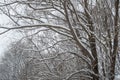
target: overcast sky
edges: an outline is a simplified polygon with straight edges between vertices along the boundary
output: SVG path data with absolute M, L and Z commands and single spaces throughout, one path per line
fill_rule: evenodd
M 10 42 L 10 37 L 12 36 L 11 33 L 12 32 L 10 32 L 0 35 L 0 55 L 2 55 L 4 50 L 6 50 L 4 49 L 8 47 L 6 47 Z M 7 25 L 9 21 L 7 17 L 5 15 L 1 15 L 0 13 L 0 25 L 2 26 L 6 26 Z M 2 31 L 1 29 L 0 32 Z
M 4 51 L 8 49 L 8 45 L 13 41 L 14 41 L 19 37 L 17 33 L 14 31 L 10 31 L 4 34 L 0 35 L 0 56 L 2 56 L 4 52 Z M 3 15 L 0 14 L 0 25 L 6 27 L 6 26 L 9 27 L 10 26 L 9 22 L 9 18 L 7 16 Z M 1 29 L 0 32 L 2 31 Z

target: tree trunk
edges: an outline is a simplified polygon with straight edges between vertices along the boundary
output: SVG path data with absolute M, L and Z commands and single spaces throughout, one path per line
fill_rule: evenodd
M 95 37 L 93 33 L 90 33 L 89 37 L 90 49 L 91 47 L 91 52 L 94 58 L 94 60 L 91 60 L 92 64 L 92 71 L 93 71 L 96 75 L 95 75 L 93 74 L 92 73 L 93 80 L 99 80 L 99 77 L 97 76 L 95 76 L 100 74 L 99 73 L 98 66 L 98 56 L 97 58 L 98 54 L 97 56 L 96 46 L 96 42 Z M 88 22 L 89 26 L 88 26 L 91 32 L 94 32 L 94 28 L 93 23 L 87 11 L 86 12 L 86 8 L 88 11 L 88 0 L 84 0 L 85 4 L 85 12 L 86 18 Z
M 119 0 L 115 0 L 115 15 L 114 22 L 114 26 L 115 32 L 114 30 L 115 34 L 114 39 L 113 52 L 111 55 L 112 58 L 111 63 L 111 67 L 110 74 L 111 78 L 108 80 L 114 80 L 115 78 L 115 67 L 116 63 L 115 65 L 116 61 L 116 56 L 118 52 L 118 40 L 119 30 L 118 32 L 119 28 L 118 26 L 119 12 Z

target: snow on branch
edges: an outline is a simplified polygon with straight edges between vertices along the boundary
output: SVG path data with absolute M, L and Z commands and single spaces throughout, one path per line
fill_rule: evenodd
M 0 29 L 4 30 L 6 31 L 1 32 L 0 35 L 5 33 L 11 30 L 23 29 L 30 28 L 43 28 L 46 27 L 44 28 L 54 29 L 55 32 L 55 29 L 61 30 L 59 29 L 64 30 L 68 32 L 69 32 L 69 29 L 68 29 L 61 25 L 57 25 L 49 24 L 39 24 L 37 25 L 28 25 L 15 27 L 2 27 L 1 25 Z M 64 33 L 63 32 L 63 34 L 64 34 Z
M 12 29 L 10 30 L 14 29 L 18 29 L 31 28 L 42 28 L 40 27 L 53 28 L 62 29 L 68 31 L 70 30 L 61 25 L 57 25 L 49 24 L 39 24 L 37 25 L 28 25 L 15 27 L 9 28 L 11 27 L 2 27 L 1 25 L 0 29 Z
M 96 76 L 99 76 L 92 71 L 88 69 L 82 69 L 80 70 L 75 72 L 69 75 L 65 80 L 69 80 L 71 78 L 76 74 L 85 72 L 88 73 L 92 74 Z M 85 75 L 85 77 L 92 79 L 92 77 L 91 76 Z M 81 76 L 83 76 L 82 74 Z

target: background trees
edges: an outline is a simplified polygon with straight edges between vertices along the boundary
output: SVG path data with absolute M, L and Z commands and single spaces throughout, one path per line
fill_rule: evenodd
M 40 54 L 40 58 L 38 59 L 42 59 L 45 60 L 45 64 L 48 68 L 47 72 L 55 74 L 60 79 L 71 79 L 73 80 L 72 77 L 77 76 L 77 79 L 82 76 L 95 80 L 99 80 L 100 79 L 104 80 L 108 79 L 110 80 L 114 80 L 115 76 L 115 69 L 117 56 L 119 56 L 118 51 L 119 53 L 119 0 L 106 0 L 108 1 L 100 0 L 73 0 L 20 0 L 11 0 L 2 4 L 1 5 L 1 11 L 11 19 L 14 23 L 14 27 L 0 27 L 1 28 L 5 30 L 5 32 L 16 29 L 20 29 L 22 33 L 24 32 L 28 44 L 24 46 L 28 46 L 29 43 L 32 47 L 31 48 L 27 50 L 31 53 L 32 53 L 30 57 L 33 57 L 33 54 L 42 52 L 44 55 Z M 66 69 L 70 67 L 70 68 L 74 69 L 74 65 L 76 70 L 70 71 Z M 50 55 L 54 56 L 58 56 L 59 54 L 59 57 L 54 57 L 53 63 Z M 44 59 L 45 55 L 48 56 L 50 58 L 48 60 Z M 27 69 L 29 62 L 25 65 Z M 70 64 L 74 62 L 76 64 Z M 51 70 L 52 66 L 54 69 Z M 42 69 L 45 71 L 47 70 Z M 70 59 L 73 58 L 75 59 Z M 51 65 L 48 64 L 50 63 Z M 64 75 L 62 74 L 65 73 Z

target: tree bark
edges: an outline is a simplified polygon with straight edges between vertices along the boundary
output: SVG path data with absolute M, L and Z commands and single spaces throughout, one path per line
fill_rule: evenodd
M 91 60 L 92 64 L 92 69 L 93 71 L 96 75 L 94 75 L 92 73 L 93 80 L 99 80 L 99 78 L 100 77 L 96 76 L 97 75 L 99 75 L 98 64 L 98 56 L 97 58 L 98 54 L 97 56 L 96 46 L 96 42 L 95 35 L 92 33 L 90 33 L 89 38 L 89 40 L 92 56 L 93 54 L 94 60 Z M 85 6 L 85 15 L 88 22 L 89 26 L 88 26 L 91 32 L 95 32 L 94 31 L 94 28 L 93 23 L 90 17 L 90 16 L 86 10 L 88 10 L 88 0 L 84 0 Z
M 119 0 L 115 0 L 115 13 L 114 22 L 114 26 L 115 32 L 114 30 L 115 34 L 114 39 L 113 52 L 111 55 L 112 59 L 111 62 L 111 69 L 110 74 L 111 78 L 108 80 L 114 80 L 115 78 L 115 70 L 116 60 L 116 56 L 118 52 L 118 40 L 119 30 L 118 32 L 119 28 L 118 26 L 119 12 Z

